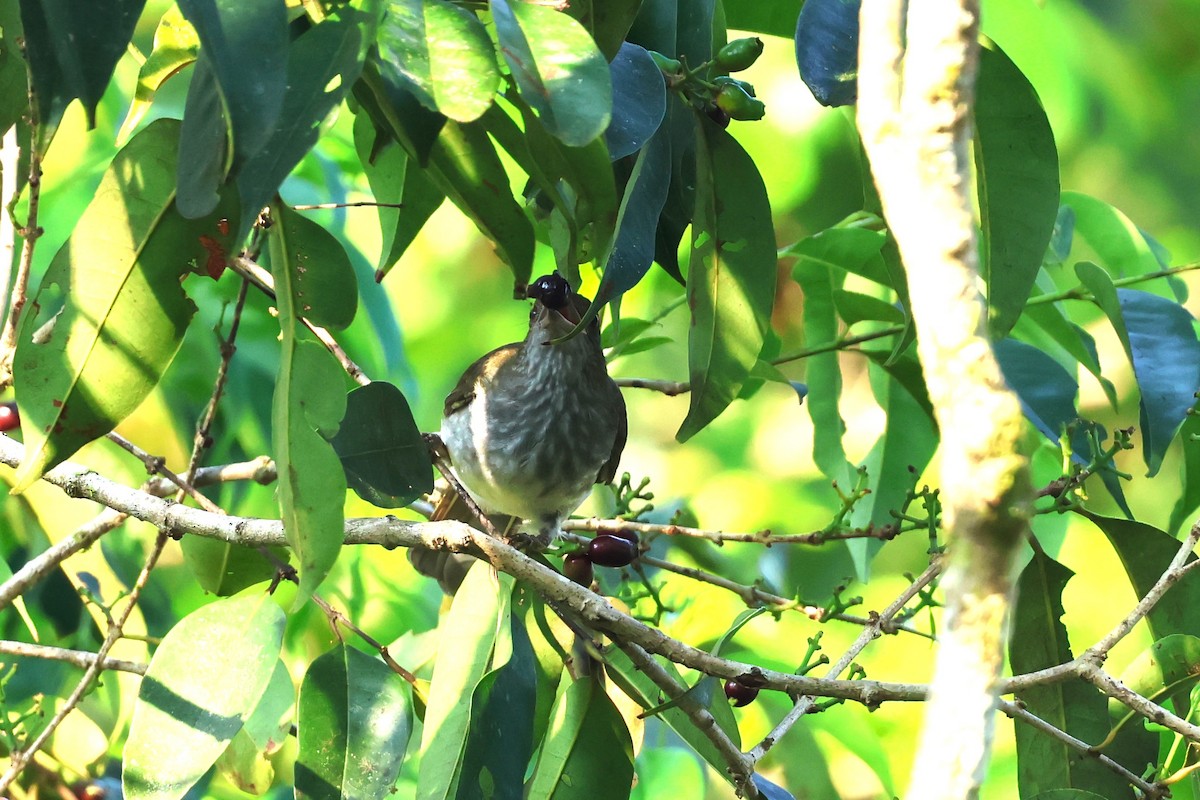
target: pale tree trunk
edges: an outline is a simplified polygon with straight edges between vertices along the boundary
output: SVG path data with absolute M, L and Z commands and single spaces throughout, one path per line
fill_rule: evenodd
M 987 763 L 1012 590 L 1014 557 L 1027 531 L 1031 493 L 1026 460 L 1016 452 L 1023 425 L 1018 400 L 1005 385 L 987 335 L 986 309 L 981 294 L 970 176 L 970 121 L 978 59 L 978 0 L 863 0 L 860 21 L 858 123 L 887 220 L 906 267 L 919 355 L 941 435 L 940 487 L 950 560 L 944 583 L 946 610 L 924 726 L 907 797 L 913 800 L 945 800 L 976 797 Z

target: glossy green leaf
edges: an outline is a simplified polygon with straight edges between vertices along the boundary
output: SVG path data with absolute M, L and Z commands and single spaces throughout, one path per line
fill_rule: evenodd
M 181 797 L 212 765 L 255 708 L 270 682 L 280 651 L 285 624 L 285 615 L 265 591 L 218 601 L 199 608 L 175 625 L 157 648 L 141 684 L 124 752 L 123 789 L 128 800 L 173 800 Z
M 538 677 L 534 650 L 521 618 L 511 613 L 509 623 L 511 636 L 498 639 L 494 661 L 504 663 L 484 676 L 473 692 L 470 729 L 463 755 L 461 772 L 456 797 L 465 799 L 484 796 L 520 798 L 529 761 L 535 744 L 533 739 Z M 500 644 L 507 644 L 510 652 L 501 652 Z
M 998 46 L 986 39 L 981 48 L 974 118 L 975 135 L 973 140 L 981 224 L 981 272 L 987 288 L 988 311 L 992 335 L 999 338 L 1007 334 L 1022 312 L 1039 271 L 1053 231 L 1059 207 L 1059 163 L 1053 133 L 1034 87 Z
M 282 661 L 277 661 L 269 683 L 258 704 L 217 762 L 217 772 L 244 791 L 261 796 L 268 790 L 274 778 L 275 772 L 270 756 L 274 755 L 287 741 L 296 694 L 290 675 Z
M 288 51 L 288 17 L 284 0 L 258 0 L 248 3 L 241 0 L 177 0 L 180 9 L 194 27 L 222 97 L 224 110 L 231 129 L 235 166 L 252 156 L 270 140 L 283 106 L 289 78 Z
M 168 80 L 189 64 L 195 61 L 199 50 L 199 39 L 195 30 L 175 4 L 168 8 L 160 19 L 154 35 L 153 48 L 140 68 L 133 99 L 117 136 L 118 143 L 123 143 L 133 131 L 144 116 L 157 93 Z
M 1195 394 L 1200 388 L 1200 342 L 1197 338 L 1192 315 L 1176 302 L 1150 293 L 1131 289 L 1118 289 L 1117 293 L 1128 336 L 1134 371 L 1140 393 L 1140 426 L 1143 439 L 1143 454 L 1151 477 L 1159 470 L 1168 447 L 1174 439 L 1189 410 L 1196 403 Z
M 805 359 L 805 380 L 809 391 L 806 404 L 814 426 L 813 461 L 825 476 L 845 486 L 852 485 L 853 466 L 847 460 L 842 441 L 846 428 L 839 409 L 842 387 L 842 376 L 836 351 L 816 354 Z M 805 342 L 834 342 L 838 337 L 838 320 L 834 305 L 834 290 L 841 281 L 840 274 L 835 282 L 831 268 L 802 257 L 793 267 L 793 278 L 801 285 L 804 295 L 803 317 Z
M 806 85 L 821 105 L 835 107 L 854 103 L 857 96 L 857 69 L 859 28 L 858 19 L 861 0 L 807 0 L 799 10 L 794 31 L 796 59 L 800 74 Z
M 1119 557 L 1137 596 L 1142 598 L 1160 577 L 1179 549 L 1180 542 L 1157 528 L 1142 522 L 1102 516 L 1082 509 L 1080 514 L 1094 523 L 1106 536 Z M 1176 634 L 1200 635 L 1200 621 L 1194 611 L 1200 604 L 1200 586 L 1193 571 L 1187 575 L 1169 591 L 1147 615 L 1147 621 L 1153 636 L 1157 639 Z M 1187 563 L 1195 561 L 1196 555 L 1188 555 Z
M 20 0 L 21 18 L 41 131 L 55 130 L 68 104 L 77 97 L 85 108 L 89 129 L 96 126 L 95 112 L 119 59 L 126 50 L 146 0 L 112 0 L 103 4 L 90 0 Z
M 1059 363 L 1036 347 L 1014 339 L 1005 339 L 994 343 L 996 357 L 1008 385 L 1017 394 L 1025 417 L 1052 442 L 1057 443 L 1062 435 L 1064 426 L 1079 416 L 1075 403 L 1078 386 L 1077 382 Z
M 711 422 L 736 397 L 762 349 L 774 301 L 776 281 L 776 251 L 770 206 L 762 178 L 750 157 L 728 133 L 701 115 L 697 115 L 697 183 L 690 267 L 687 288 L 692 320 L 689 335 L 689 366 L 691 385 L 689 412 L 676 435 L 683 442 Z
M 260 147 L 235 166 L 237 187 L 242 201 L 240 236 L 246 235 L 258 213 L 273 197 L 284 180 L 305 154 L 311 150 L 320 136 L 322 125 L 331 112 L 337 108 L 360 74 L 367 49 L 373 41 L 377 20 L 373 0 L 366 0 L 361 8 L 348 4 L 340 6 L 321 22 L 290 43 L 288 50 L 286 92 L 272 131 Z
M 609 65 L 613 91 L 612 119 L 604 134 L 610 156 L 614 160 L 636 153 L 644 147 L 659 128 L 666 113 L 666 88 L 662 73 L 647 51 L 638 45 L 625 42 Z
M 217 540 L 200 537 L 185 537 L 180 544 L 188 567 L 196 581 L 205 591 L 221 597 L 231 595 L 241 591 L 249 586 L 269 580 L 276 574 L 276 568 L 258 550 Z M 287 551 L 281 548 L 271 548 L 276 556 L 287 561 Z
M 443 114 L 427 109 L 404 84 L 384 77 L 377 49 L 368 54 L 360 81 L 355 84 L 354 96 L 375 123 L 377 130 L 384 131 L 404 148 L 405 152 L 424 168 L 428 166 L 430 152 L 447 118 Z
M 644 708 L 651 708 L 659 704 L 662 697 L 661 690 L 642 671 L 638 670 L 622 651 L 614 648 L 605 651 L 605 672 L 623 692 Z M 724 767 L 725 762 L 722 755 L 705 735 L 699 731 L 682 709 L 673 706 L 662 710 L 655 716 L 664 722 L 725 779 L 729 780 Z M 740 736 L 735 721 L 731 727 L 722 727 L 735 743 L 740 743 Z M 664 666 L 682 686 L 678 671 L 674 665 L 668 662 Z M 729 709 L 727 701 L 724 708 Z
M 569 146 L 583 146 L 603 133 L 610 122 L 612 106 L 612 86 L 607 62 L 586 30 L 570 16 L 548 6 L 504 0 L 491 0 L 490 6 L 500 48 L 524 101 L 537 111 L 540 121 L 551 134 Z
M 346 489 L 345 475 L 330 442 L 345 412 L 345 379 L 335 359 L 307 333 L 300 321 L 298 272 L 301 266 L 292 257 L 296 247 L 288 240 L 288 226 L 281 224 L 271 227 L 270 251 L 281 334 L 281 353 L 272 406 L 272 452 L 279 473 L 278 494 L 285 535 L 299 563 L 300 581 L 295 607 L 301 607 L 331 569 L 341 549 L 343 534 L 343 506 Z M 288 213 L 276 206 L 276 218 Z
M 423 493 L 433 490 L 432 467 L 428 452 L 404 395 L 393 384 L 376 381 L 354 389 L 348 394 L 345 416 L 332 444 L 345 470 L 348 485 L 363 499 L 383 508 L 399 508 L 409 504 Z
M 638 754 L 638 781 L 631 796 L 632 800 L 660 800 L 665 797 L 697 798 L 706 797 L 707 785 L 702 763 L 695 755 L 682 748 L 662 747 L 647 747 Z
M 1068 355 L 1090 372 L 1100 385 L 1113 408 L 1117 405 L 1116 388 L 1102 373 L 1094 338 L 1085 330 L 1071 321 L 1058 303 L 1030 303 L 1025 309 L 1013 330 L 1014 335 L 1032 340 L 1034 328 L 1047 336 Z M 1035 297 L 1040 294 L 1035 288 Z
M 1186 717 L 1188 712 L 1188 694 L 1200 675 L 1200 638 L 1190 635 L 1175 634 L 1157 640 L 1147 649 L 1137 656 L 1119 676 L 1122 684 L 1141 695 L 1158 703 L 1171 699 L 1176 714 Z M 1117 720 L 1131 713 L 1129 709 L 1114 698 L 1108 700 L 1108 712 Z
M 1031 799 L 1034 800 L 1106 800 L 1105 796 L 1081 789 L 1055 789 L 1039 793 Z
M 179 142 L 176 207 L 180 214 L 189 219 L 199 218 L 211 213 L 219 202 L 221 186 L 225 183 L 231 154 L 227 121 L 216 77 L 206 54 L 201 53 L 196 61 L 189 84 Z
M 793 35 L 799 13 L 803 4 L 803 0 L 775 0 L 775 2 L 756 2 L 752 3 L 730 2 L 724 3 L 727 28 L 769 34 L 787 39 Z
M 905 320 L 904 312 L 895 305 L 871 295 L 835 288 L 832 299 L 838 315 L 847 326 L 864 321 L 877 321 L 900 324 Z
M 439 626 L 441 633 L 426 708 L 416 797 L 420 800 L 438 800 L 454 797 L 461 773 L 470 728 L 473 691 L 489 670 L 501 666 L 492 659 L 499 631 L 507 628 L 513 579 L 502 573 L 496 574 L 489 565 L 479 562 L 473 565 L 455 595 L 450 610 Z
M 1075 223 L 1074 232 L 1076 237 L 1085 240 L 1106 268 L 1118 277 L 1142 274 L 1158 270 L 1161 266 L 1145 238 L 1132 221 L 1119 210 L 1100 200 L 1077 192 L 1066 191 L 1062 193 L 1061 202 L 1074 212 Z
M 1065 663 L 1074 658 L 1062 619 L 1062 594 L 1073 572 L 1042 553 L 1036 553 L 1019 577 L 1009 657 L 1014 673 L 1028 673 Z M 1094 791 L 1111 798 L 1132 798 L 1132 791 L 1125 781 L 1094 759 L 1079 757 L 1077 752 L 1058 740 L 1019 722 L 1015 727 L 1018 758 L 1018 784 L 1022 796 L 1033 796 L 1050 789 L 1075 788 Z M 1107 736 L 1109 728 L 1106 699 L 1094 687 L 1079 680 L 1069 680 L 1029 688 L 1017 695 L 1017 699 L 1033 714 L 1085 742 L 1097 744 Z
M 837 226 L 819 232 L 805 238 L 786 248 L 782 255 L 799 257 L 869 279 L 883 286 L 889 286 L 892 281 L 880 253 L 888 237 L 885 232 L 861 227 Z
M 180 280 L 209 257 L 204 242 L 229 243 L 216 224 L 223 208 L 205 220 L 186 221 L 173 209 L 178 121 L 160 119 L 146 128 L 117 154 L 65 245 L 55 256 L 22 321 L 14 366 L 26 448 L 14 491 L 20 491 L 85 444 L 109 432 L 148 396 L 174 357 L 196 308 L 182 290 Z
M 527 283 L 531 277 L 535 241 L 531 223 L 512 195 L 507 174 L 485 130 L 476 123 L 461 125 L 452 121 L 444 126 L 430 153 L 431 176 L 434 182 L 477 226 L 495 244 L 499 257 L 509 265 L 518 283 Z
M 638 284 L 650 269 L 654 258 L 655 239 L 658 219 L 666 199 L 670 178 L 670 148 L 668 138 L 664 133 L 656 133 L 639 153 L 626 186 L 619 210 L 615 242 L 594 301 L 598 304 L 609 302 Z
M 542 745 L 529 792 L 529 797 L 553 800 L 589 800 L 600 797 L 621 800 L 630 796 L 634 772 L 632 742 L 625 722 L 602 688 L 592 679 L 584 678 L 573 682 L 562 692 L 553 712 L 550 728 Z
M 1168 525 L 1168 532 L 1176 534 L 1185 526 L 1190 527 L 1194 522 L 1195 513 L 1200 507 L 1200 415 L 1189 414 L 1185 419 L 1180 431 L 1183 455 L 1181 470 L 1182 492 L 1173 507 Z
M 295 313 L 317 325 L 335 330 L 344 329 L 353 321 L 357 307 L 358 293 L 355 273 L 344 248 L 340 241 L 318 224 L 281 203 L 277 207 L 275 224 L 282 227 L 281 243 L 286 249 L 282 254 L 292 269 L 291 288 Z
M 607 60 L 614 61 L 641 6 L 643 0 L 574 0 L 563 9 L 578 21 L 588 31 Z
M 501 81 L 494 45 L 486 30 L 473 12 L 445 0 L 390 0 L 379 35 L 380 64 L 385 76 L 394 81 L 403 81 L 426 107 L 461 123 L 478 119 L 492 104 Z
M 311 662 L 301 687 L 298 710 L 299 751 L 295 768 L 296 797 L 317 800 L 372 800 L 388 796 L 397 778 L 413 727 L 413 710 L 408 690 L 402 679 L 378 658 L 341 644 Z
M 899 512 L 938 446 L 937 428 L 928 401 L 919 366 L 914 359 L 899 359 L 889 364 L 885 351 L 871 356 L 874 363 L 869 367 L 872 388 L 877 402 L 887 415 L 886 428 L 862 462 L 867 471 L 869 494 L 856 503 L 851 516 L 851 523 L 856 527 L 897 524 L 893 512 Z M 847 541 L 846 546 L 854 562 L 857 576 L 864 581 L 868 578 L 870 562 L 885 542 L 877 539 Z
M 369 115 L 360 113 L 355 119 L 354 138 L 361 163 L 376 201 L 382 204 L 403 204 L 402 209 L 380 205 L 377 209 L 380 222 L 382 245 L 376 269 L 376 280 L 381 280 L 399 260 L 424 225 L 445 199 L 444 195 L 434 186 L 426 172 L 414 163 L 410 165 L 410 158 L 400 146 L 377 131 Z

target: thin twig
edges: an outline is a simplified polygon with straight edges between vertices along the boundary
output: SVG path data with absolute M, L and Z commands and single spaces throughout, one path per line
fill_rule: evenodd
M 153 456 L 124 437 L 114 431 L 109 433 L 106 437 L 142 461 L 150 475 L 158 474 L 164 477 L 177 487 L 183 493 L 195 500 L 204 509 L 214 513 L 224 513 L 220 508 L 206 497 L 198 492 L 195 487 L 167 467 L 162 457 Z
M 754 763 L 745 756 L 719 725 L 709 710 L 685 694 L 685 689 L 644 649 L 635 643 L 616 641 L 617 646 L 628 655 L 636 668 L 643 673 L 672 701 L 678 701 L 678 706 L 689 718 L 695 726 L 714 746 L 728 765 L 728 770 L 740 796 L 751 798 L 759 797 L 758 792 L 752 781 Z
M 375 201 L 356 201 L 354 202 L 308 204 L 292 205 L 293 209 L 299 211 L 322 210 L 333 210 L 343 208 L 366 207 L 376 207 L 402 209 L 406 205 L 402 203 L 390 203 Z
M 354 362 L 326 329 L 312 323 L 305 318 L 300 317 L 301 322 L 306 326 L 336 359 L 350 377 L 360 385 L 370 384 L 371 380 L 359 366 Z M 276 298 L 273 279 L 270 273 L 244 254 L 230 261 L 231 268 L 270 297 Z
M 1149 800 L 1170 796 L 1166 786 L 1156 783 L 1150 783 L 1107 756 L 1098 752 L 1090 745 L 1036 716 L 1018 704 L 999 699 L 998 708 L 1009 717 L 1024 723 L 1064 744 L 1084 756 L 1095 759 L 1101 764 L 1115 773 L 1143 793 L 1143 800 Z
M 769 546 L 776 544 L 820 545 L 833 541 L 861 539 L 873 539 L 888 541 L 896 537 L 898 530 L 886 526 L 863 528 L 846 531 L 826 530 L 800 534 L 775 534 L 769 529 L 752 532 L 742 532 L 732 533 L 671 524 L 656 524 L 622 520 L 592 518 L 568 520 L 562 526 L 564 531 L 587 531 L 599 533 L 610 533 L 615 531 L 632 532 L 641 535 L 661 535 L 700 538 L 722 545 L 726 543 L 751 543 Z
M 41 153 L 38 143 L 36 105 L 32 100 L 31 88 L 29 109 L 32 132 L 29 156 L 28 199 L 27 220 L 18 230 L 23 239 L 22 249 L 16 276 L 9 295 L 8 314 L 0 339 L 0 391 L 13 384 L 13 359 L 15 355 L 18 326 L 22 310 L 27 301 L 28 285 L 36 242 L 42 234 L 42 230 L 38 225 L 38 214 L 40 202 L 41 167 Z M 6 199 L 8 214 L 12 214 L 16 195 Z

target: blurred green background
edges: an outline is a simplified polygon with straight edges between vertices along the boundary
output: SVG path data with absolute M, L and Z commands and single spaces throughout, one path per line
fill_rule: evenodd
M 1193 261 L 1200 252 L 1200 36 L 1200 1 L 1086 2 L 1079 0 L 984 0 L 982 30 L 1008 53 L 1041 94 L 1059 145 L 1063 188 L 1089 193 L 1121 209 L 1172 253 L 1174 265 Z M 446 203 L 380 286 L 371 280 L 379 248 L 378 215 L 369 207 L 310 212 L 344 240 L 358 269 L 364 310 L 342 341 L 371 377 L 393 381 L 405 391 L 422 430 L 437 429 L 443 397 L 469 363 L 491 348 L 524 336 L 525 304 L 511 301 L 511 276 L 468 220 Z M 806 409 L 786 386 L 768 385 L 683 446 L 673 439 L 688 400 L 626 389 L 631 431 L 621 470 L 649 479 L 660 510 L 686 504 L 702 527 L 732 531 L 806 532 L 823 527 L 838 506 L 838 497 L 811 463 L 812 426 Z M 821 109 L 798 79 L 790 40 L 768 37 L 764 57 L 746 75 L 768 107 L 767 120 L 730 127 L 761 167 L 773 205 L 780 247 L 821 230 L 862 207 L 861 170 L 851 111 Z M 801 798 L 880 798 L 904 791 L 921 710 L 918 705 L 888 704 L 873 713 L 851 704 L 808 718 L 773 750 L 762 771 Z M 402 554 L 373 548 L 345 552 L 324 593 L 414 670 L 428 657 L 441 595 L 432 582 L 415 577 Z M 133 56 L 124 58 L 97 115 L 98 128 L 87 133 L 77 107 L 68 114 L 46 160 L 36 269 L 40 275 L 82 211 L 112 154 L 139 65 Z M 120 431 L 181 469 L 217 362 L 215 328 L 236 291 L 234 276 L 215 284 L 188 279 L 201 311 L 163 387 Z M 1073 645 L 1084 648 L 1109 629 L 1135 602 L 1118 563 L 1096 530 L 1040 517 L 1037 532 L 1060 547 L 1057 557 L 1077 573 L 1064 598 Z M 263 298 L 251 298 L 227 399 L 219 420 L 212 464 L 268 451 L 268 411 L 275 367 L 275 325 Z M 671 542 L 668 557 L 750 583 L 764 576 L 783 594 L 822 604 L 852 573 L 840 544 L 811 551 Z M 350 137 L 351 115 L 343 113 L 282 192 L 290 204 L 370 200 Z M 835 660 L 859 632 L 854 625 L 814 623 L 800 613 L 756 617 L 723 654 L 794 670 L 806 639 L 821 630 L 823 649 Z M 647 777 L 634 796 L 733 797 L 660 725 L 650 722 L 642 765 Z M 666 579 L 662 597 L 673 610 L 661 623 L 668 633 L 700 647 L 712 644 L 743 607 L 736 596 L 674 576 Z M 927 541 L 912 533 L 882 547 L 868 585 L 852 583 L 846 593 L 865 597 L 859 613 L 888 604 L 925 565 Z M 172 546 L 147 595 L 145 629 L 156 636 L 206 599 Z M 863 358 L 842 356 L 847 455 L 861 461 L 884 427 L 869 387 Z M 872 679 L 927 681 L 933 648 L 927 639 L 901 634 L 875 642 L 859 660 Z M 687 314 L 677 309 L 661 322 L 674 344 L 613 362 L 615 376 L 685 380 Z M 1126 399 L 1113 415 L 1091 377 L 1081 374 L 1081 405 L 1111 426 L 1137 424 L 1128 371 L 1109 330 L 1094 326 L 1102 361 Z M 81 567 L 99 575 L 107 593 L 130 581 L 153 532 L 133 524 Z M 1136 476 L 1126 491 L 1138 518 L 1162 526 L 1179 490 L 1177 453 L 1152 482 L 1144 478 L 1135 451 L 1126 466 Z M 29 494 L 29 506 L 51 540 L 61 538 L 90 515 L 86 505 L 41 488 Z M 801 292 L 782 263 L 774 325 L 788 352 L 802 346 Z M 623 302 L 622 315 L 650 318 L 679 297 L 680 287 L 656 269 Z M 310 610 L 289 625 L 289 651 L 298 669 L 334 642 L 325 620 Z M 1002 717 L 984 798 L 1016 796 L 1011 723 Z M 72 764 L 87 765 L 113 743 L 81 721 L 59 736 L 55 754 Z M 765 694 L 738 715 L 747 748 L 765 734 L 788 706 L 786 698 Z M 272 516 L 272 488 L 226 487 L 218 499 L 233 513 Z M 102 442 L 76 458 L 132 481 L 139 480 L 140 466 Z M 1057 455 L 1032 434 L 1027 441 L 1041 482 L 1058 474 Z M 149 115 L 179 115 L 187 73 L 167 85 Z M 1114 674 L 1150 642 L 1143 630 L 1118 645 L 1110 661 Z M 3 521 L 19 539 L 39 536 L 15 503 L 6 504 Z M 135 42 L 146 53 L 163 3 L 150 2 Z M 385 513 L 351 497 L 346 514 L 363 517 Z M 535 276 L 553 268 L 549 250 L 542 248 Z M 802 362 L 783 368 L 790 378 L 804 381 Z M 214 783 L 212 797 L 243 796 Z M 597 276 L 585 274 L 585 294 Z

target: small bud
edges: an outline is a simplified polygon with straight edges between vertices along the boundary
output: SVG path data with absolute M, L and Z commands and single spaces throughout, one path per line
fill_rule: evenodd
M 715 62 L 718 68 L 725 72 L 734 72 L 746 69 L 755 63 L 764 50 L 764 44 L 761 38 L 755 37 L 749 37 L 734 40 L 726 44 L 716 55 Z
M 649 53 L 651 57 L 660 70 L 667 75 L 679 75 L 683 70 L 682 63 L 678 60 L 664 55 L 652 50 Z

